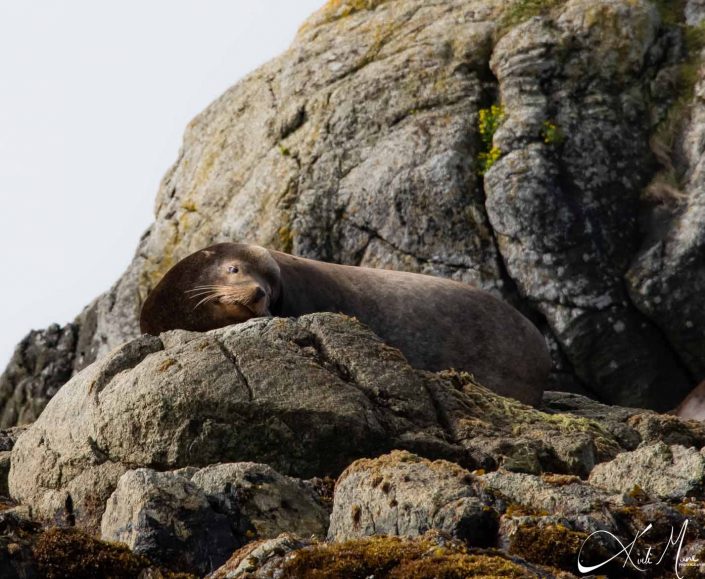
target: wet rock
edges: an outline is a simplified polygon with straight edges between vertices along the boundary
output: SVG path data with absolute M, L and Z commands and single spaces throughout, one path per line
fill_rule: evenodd
M 0 451 L 0 496 L 9 496 L 9 491 L 8 480 L 11 463 L 11 452 L 7 451 Z
M 40 532 L 40 525 L 14 513 L 6 511 L 0 513 L 0 576 L 9 579 L 39 579 L 41 576 L 32 552 L 33 545 Z
M 11 451 L 19 435 L 27 429 L 27 426 L 20 426 L 16 427 L 12 427 L 7 429 L 0 430 L 0 452 L 5 451 Z

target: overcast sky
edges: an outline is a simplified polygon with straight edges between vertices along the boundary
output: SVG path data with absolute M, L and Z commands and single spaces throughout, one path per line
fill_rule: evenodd
M 0 280 L 0 373 L 5 367 L 15 345 L 31 329 L 72 320 L 88 302 L 105 290 L 118 278 L 130 261 L 140 235 L 152 220 L 153 201 L 162 175 L 175 159 L 186 124 L 216 97 L 254 68 L 286 49 L 303 20 L 323 4 L 324 0 L 122 0 L 116 3 L 91 0 L 0 0 Z

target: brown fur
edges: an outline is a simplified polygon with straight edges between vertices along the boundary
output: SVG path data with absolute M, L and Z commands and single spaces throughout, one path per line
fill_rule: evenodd
M 315 312 L 337 312 L 358 318 L 388 343 L 400 349 L 414 367 L 434 371 L 450 368 L 471 372 L 479 382 L 499 393 L 532 404 L 539 403 L 551 364 L 544 337 L 531 323 L 512 307 L 488 293 L 455 281 L 419 274 L 333 264 L 297 257 L 251 245 L 226 243 L 212 246 L 187 257 L 168 272 L 145 302 L 141 315 L 141 331 L 153 334 L 176 328 L 203 331 L 243 321 L 257 315 L 298 316 Z M 239 303 L 225 303 L 223 298 L 215 298 L 195 309 L 196 299 L 185 292 L 204 285 L 227 285 L 233 277 L 226 272 L 234 263 L 240 269 L 237 283 L 246 290 Z M 246 308 L 249 293 L 256 291 L 258 286 L 266 296 L 259 303 L 257 312 Z

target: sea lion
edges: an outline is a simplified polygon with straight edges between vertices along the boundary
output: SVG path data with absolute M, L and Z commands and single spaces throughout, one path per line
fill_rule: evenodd
M 692 420 L 705 421 L 705 381 L 703 381 L 691 391 L 681 403 L 671 413 L 684 420 L 690 419 Z
M 173 329 L 204 331 L 264 316 L 294 317 L 315 312 L 337 312 L 358 318 L 389 344 L 398 348 L 414 367 L 431 371 L 453 368 L 470 372 L 482 384 L 498 393 L 534 405 L 539 403 L 552 362 L 542 334 L 514 308 L 486 292 L 452 280 L 414 273 L 332 264 L 294 256 L 250 244 L 220 243 L 191 254 L 171 268 L 147 298 L 141 312 L 140 325 L 143 332 L 155 335 Z

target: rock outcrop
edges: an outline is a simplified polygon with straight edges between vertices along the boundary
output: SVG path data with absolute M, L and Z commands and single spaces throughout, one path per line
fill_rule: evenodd
M 705 536 L 705 508 L 698 501 L 705 478 L 705 426 L 644 410 L 606 406 L 575 394 L 547 393 L 542 411 L 502 397 L 474 383 L 469 375 L 452 372 L 430 373 L 412 369 L 402 356 L 354 319 L 327 313 L 292 319 L 259 319 L 201 334 L 181 331 L 132 340 L 72 378 L 49 403 L 37 422 L 20 433 L 11 451 L 10 494 L 37 520 L 51 526 L 75 527 L 127 545 L 138 555 L 161 566 L 202 575 L 224 564 L 228 570 L 290 565 L 283 552 L 302 550 L 320 562 L 340 554 L 316 555 L 312 536 L 355 550 L 354 541 L 384 535 L 421 538 L 428 531 L 440 532 L 447 540 L 488 550 L 476 553 L 522 566 L 546 562 L 570 572 L 569 554 L 591 534 L 603 529 L 617 536 L 648 519 L 664 533 L 666 524 L 676 529 L 688 517 L 695 537 Z M 329 522 L 323 481 L 299 479 L 338 475 Z M 607 540 L 595 540 L 585 554 L 597 558 L 614 546 Z M 562 544 L 556 553 L 539 537 Z
M 231 88 L 189 124 L 178 160 L 165 176 L 157 196 L 155 222 L 144 235 L 126 273 L 76 319 L 77 337 L 68 356 L 75 372 L 136 335 L 139 305 L 166 270 L 182 257 L 212 242 L 244 240 L 318 259 L 377 267 L 391 267 L 450 277 L 489 289 L 515 303 L 544 329 L 555 356 L 552 388 L 590 393 L 605 402 L 667 410 L 675 406 L 705 373 L 704 269 L 705 222 L 700 215 L 703 116 L 698 27 L 704 13 L 700 2 L 670 3 L 645 0 L 553 0 L 549 2 L 482 0 L 344 2 L 333 0 L 304 24 L 290 49 Z M 0 390 L 3 399 L 18 398 L 2 421 L 6 426 L 36 415 L 21 415 L 22 387 L 11 365 Z M 68 379 L 62 364 L 51 379 L 57 384 Z M 35 381 L 42 368 L 29 365 L 29 380 Z M 46 396 L 40 394 L 33 406 L 40 409 Z M 57 348 L 47 341 L 47 358 Z
M 108 571 L 157 578 L 175 571 L 215 577 L 460 577 L 468 575 L 574 577 L 578 562 L 608 576 L 699 577 L 705 545 L 705 425 L 642 409 L 671 409 L 705 373 L 705 232 L 703 181 L 705 76 L 701 68 L 703 1 L 672 3 L 643 0 L 444 0 L 331 0 L 302 27 L 291 49 L 226 92 L 189 125 L 178 160 L 164 178 L 157 197 L 156 216 L 126 273 L 70 325 L 29 334 L 0 381 L 0 427 L 33 422 L 29 427 L 0 431 L 0 486 L 19 504 L 0 502 L 0 576 L 87 576 Z M 554 358 L 553 387 L 538 410 L 494 394 L 465 373 L 419 371 L 355 319 L 327 312 L 294 319 L 263 318 L 205 333 L 178 331 L 139 337 L 136 313 L 149 290 L 175 261 L 210 242 L 244 240 L 310 257 L 350 264 L 407 269 L 474 283 L 514 303 L 544 330 Z M 633 557 L 623 551 L 634 540 Z
M 33 331 L 18 345 L 6 370 L 0 377 L 0 429 L 32 423 L 37 418 L 48 401 L 73 374 L 79 327 L 74 324 L 69 324 L 62 328 L 55 324 L 45 330 Z

